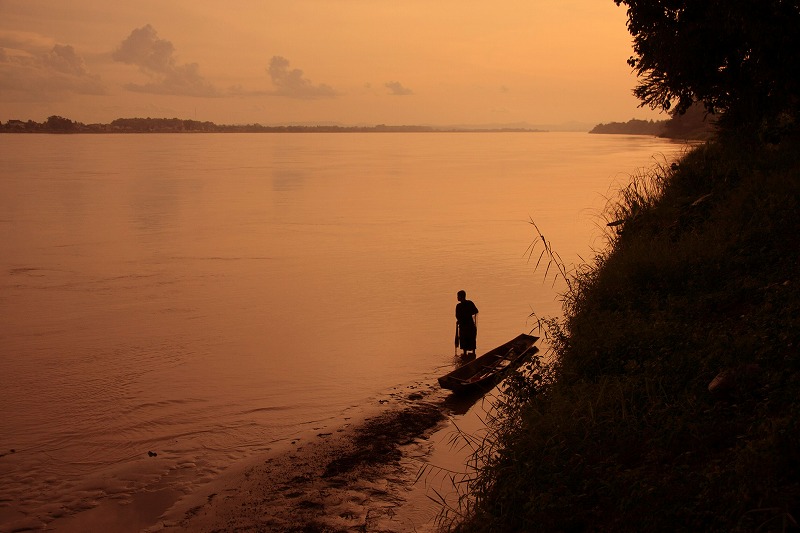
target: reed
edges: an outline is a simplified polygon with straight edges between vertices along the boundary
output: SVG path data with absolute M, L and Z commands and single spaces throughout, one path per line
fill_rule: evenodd
M 457 519 L 441 522 L 444 528 L 462 532 L 509 531 L 782 531 L 796 528 L 800 510 L 800 323 L 800 152 L 797 140 L 784 140 L 780 146 L 745 146 L 715 141 L 693 149 L 674 165 L 661 164 L 639 174 L 610 201 L 604 215 L 609 243 L 589 264 L 567 269 L 538 230 L 530 253 L 549 280 L 558 275 L 568 280 L 563 300 L 563 319 L 541 318 L 537 321 L 551 350 L 508 379 L 489 422 L 490 431 L 475 452 L 476 473 L 465 481 L 467 488 Z M 709 383 L 724 370 L 726 386 L 709 391 Z

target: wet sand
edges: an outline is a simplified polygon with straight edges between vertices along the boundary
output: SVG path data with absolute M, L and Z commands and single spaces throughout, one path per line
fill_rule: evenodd
M 295 442 L 293 450 L 272 457 L 246 470 L 237 482 L 207 496 L 206 501 L 187 511 L 182 519 L 164 527 L 169 531 L 213 532 L 218 531 L 272 531 L 276 532 L 371 531 L 389 532 L 430 531 L 435 529 L 435 511 L 420 514 L 405 506 L 412 505 L 408 498 L 413 486 L 418 483 L 423 460 L 432 452 L 431 434 L 446 427 L 448 417 L 463 411 L 475 399 L 453 404 L 453 398 L 433 384 L 416 388 L 383 411 L 331 433 L 321 433 L 308 442 Z M 409 455 L 417 459 L 409 461 Z
M 428 461 L 433 455 L 453 465 L 463 466 L 465 451 L 450 446 L 453 420 L 459 420 L 479 398 L 460 398 L 442 390 L 433 380 L 398 389 L 372 406 L 365 406 L 357 416 L 344 421 L 341 427 L 320 429 L 293 439 L 256 462 L 231 468 L 218 479 L 187 495 L 171 490 L 152 490 L 126 502 L 111 502 L 49 524 L 56 531 L 70 533 L 74 531 L 144 532 L 297 532 L 354 531 L 383 532 L 434 531 L 440 506 L 433 502 L 444 485 Z M 437 485 L 431 491 L 428 478 L 433 478 Z

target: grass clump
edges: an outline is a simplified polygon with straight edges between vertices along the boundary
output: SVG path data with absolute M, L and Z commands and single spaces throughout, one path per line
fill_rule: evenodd
M 635 178 L 608 209 L 609 247 L 571 277 L 564 299 L 564 320 L 545 320 L 545 329 L 553 350 L 550 365 L 537 360 L 509 383 L 491 433 L 478 458 L 483 468 L 472 482 L 464 519 L 451 527 L 460 532 L 515 531 L 782 531 L 796 529 L 800 516 L 800 209 L 800 148 L 796 140 L 785 140 L 778 146 L 741 146 L 716 141 L 696 148 L 677 163 Z

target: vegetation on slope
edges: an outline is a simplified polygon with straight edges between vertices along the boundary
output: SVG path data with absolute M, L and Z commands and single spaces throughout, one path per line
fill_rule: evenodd
M 563 321 L 547 321 L 547 334 L 555 349 L 550 367 L 536 361 L 510 385 L 494 429 L 479 458 L 487 466 L 472 483 L 468 518 L 456 527 L 460 531 L 780 531 L 800 521 L 800 300 L 800 152 L 797 141 L 784 140 L 779 146 L 744 146 L 714 142 L 691 151 L 680 163 L 637 177 L 607 214 L 615 230 L 609 248 L 571 279 Z
M 475 458 L 483 467 L 469 484 L 470 494 L 457 531 L 784 531 L 798 528 L 800 509 L 800 213 L 800 56 L 794 52 L 800 45 L 800 4 L 798 0 L 691 1 L 613 0 L 626 7 L 635 56 L 628 60 L 641 79 L 634 92 L 645 105 L 683 112 L 699 102 L 716 117 L 719 139 L 695 149 L 674 165 L 634 179 L 609 210 L 610 245 L 587 266 L 567 278 L 563 319 L 543 321 L 554 351 L 549 366 L 537 360 L 513 379 L 499 407 L 492 434 Z

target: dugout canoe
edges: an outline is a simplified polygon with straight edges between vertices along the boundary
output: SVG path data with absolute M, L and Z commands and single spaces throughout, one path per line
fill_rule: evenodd
M 495 348 L 445 375 L 437 378 L 441 387 L 457 392 L 465 392 L 479 390 L 487 391 L 502 380 L 509 372 L 518 367 L 533 355 L 539 351 L 535 344 L 539 337 L 524 334 L 520 335 L 508 342 Z

